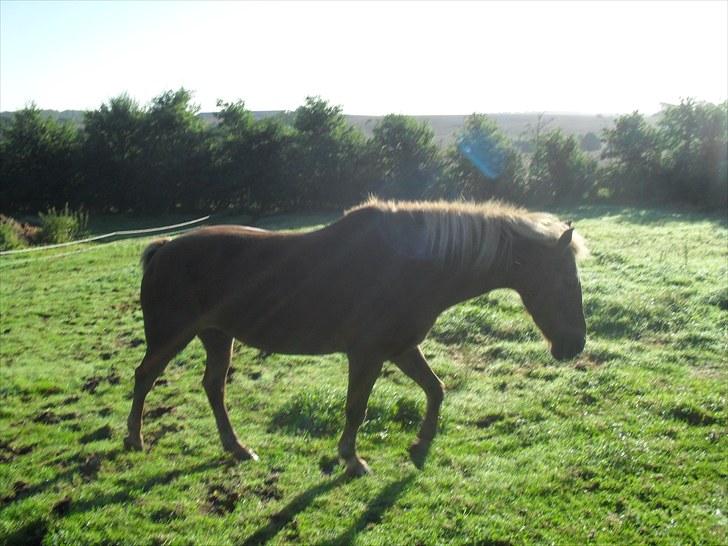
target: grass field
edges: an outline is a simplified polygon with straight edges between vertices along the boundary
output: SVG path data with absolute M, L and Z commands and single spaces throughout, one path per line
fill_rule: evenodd
M 204 358 L 201 345 L 195 341 L 171 363 L 146 402 L 146 453 L 124 452 L 122 446 L 135 368 L 144 353 L 142 317 L 138 302 L 139 256 L 148 238 L 57 252 L 0 258 L 0 544 L 346 544 L 724 544 L 728 543 L 728 226 L 717 217 L 654 211 L 595 207 L 559 212 L 574 221 L 589 242 L 593 254 L 581 267 L 589 335 L 585 352 L 573 362 L 556 363 L 514 293 L 495 292 L 446 311 L 424 344 L 424 352 L 447 387 L 439 435 L 423 471 L 416 470 L 406 456 L 425 402 L 420 390 L 389 363 L 374 389 L 368 418 L 359 437 L 359 449 L 375 473 L 349 482 L 333 457 L 342 422 L 347 369 L 343 356 L 260 356 L 257 351 L 237 346 L 226 399 L 240 438 L 259 453 L 261 461 L 236 464 L 223 453 L 201 382 Z M 299 227 L 324 222 L 324 217 L 281 217 L 262 223 L 263 228 Z

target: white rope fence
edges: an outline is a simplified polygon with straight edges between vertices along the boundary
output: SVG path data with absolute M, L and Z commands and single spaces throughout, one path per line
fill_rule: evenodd
M 0 256 L 12 255 L 64 247 L 91 242 L 102 240 L 114 237 L 136 235 L 148 234 L 172 230 L 206 221 L 212 216 L 208 215 L 197 219 L 172 225 L 151 228 L 132 230 L 122 230 L 83 239 L 63 243 L 13 250 L 1 251 Z
M 19 259 L 7 260 L 3 262 L 0 262 L 0 270 L 14 266 L 29 263 L 40 262 L 73 255 L 86 253 L 97 249 L 99 247 L 90 247 L 61 253 L 53 254 L 46 256 L 36 256 L 23 259 Z
M 24 264 L 42 262 L 75 255 L 82 254 L 97 250 L 113 244 L 131 240 L 131 238 L 119 239 L 114 241 L 110 241 L 103 245 L 97 245 L 61 253 L 54 253 L 49 255 L 41 256 L 36 255 L 25 258 L 21 257 L 11 258 L 0 260 L 0 271 Z M 179 235 L 190 231 L 193 227 L 183 229 L 178 229 L 164 234 L 170 236 Z

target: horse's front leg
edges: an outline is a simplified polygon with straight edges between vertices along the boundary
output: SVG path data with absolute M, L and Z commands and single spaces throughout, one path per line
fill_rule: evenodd
M 353 477 L 368 474 L 370 470 L 366 462 L 356 454 L 356 437 L 358 429 L 365 419 L 368 400 L 373 387 L 383 365 L 383 361 L 370 357 L 365 357 L 349 354 L 349 373 L 346 409 L 346 424 L 338 445 L 339 456 L 343 459 L 346 465 L 346 474 Z
M 431 369 L 420 349 L 416 346 L 392 360 L 403 372 L 417 383 L 424 391 L 427 397 L 427 409 L 417 439 L 410 449 L 410 456 L 415 465 L 419 468 L 423 466 L 433 439 L 436 434 L 439 411 L 444 395 L 444 385 Z

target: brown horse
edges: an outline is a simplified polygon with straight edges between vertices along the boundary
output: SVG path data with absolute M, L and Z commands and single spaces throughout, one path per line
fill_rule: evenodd
M 306 233 L 271 232 L 245 227 L 221 226 L 200 229 L 172 240 L 158 240 L 147 247 L 142 256 L 144 274 L 140 291 L 147 345 L 146 355 L 136 371 L 133 402 L 128 421 L 127 447 L 142 449 L 141 425 L 145 396 L 170 360 L 197 335 L 208 352 L 203 384 L 214 414 L 224 449 L 241 459 L 257 459 L 256 453 L 240 443 L 232 427 L 223 400 L 234 338 L 268 352 L 318 354 L 342 352 L 348 355 L 349 367 L 346 424 L 337 448 L 350 476 L 368 473 L 366 462 L 357 456 L 355 445 L 357 430 L 364 420 L 369 396 L 385 360 L 391 360 L 423 389 L 427 397 L 426 414 L 410 454 L 416 465 L 422 466 L 436 431 L 439 410 L 443 397 L 443 384 L 433 372 L 418 347 L 441 312 L 452 305 L 497 288 L 514 288 L 551 345 L 551 354 L 558 359 L 572 358 L 584 348 L 586 331 L 576 257 L 586 251 L 582 240 L 568 225 L 547 214 L 533 213 L 499 203 L 402 203 L 371 200 L 347 212 L 340 220 L 319 230 Z

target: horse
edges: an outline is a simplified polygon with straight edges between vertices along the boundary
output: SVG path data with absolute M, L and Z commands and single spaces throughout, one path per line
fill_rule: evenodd
M 125 444 L 128 449 L 143 449 L 142 420 L 145 397 L 169 361 L 197 335 L 206 350 L 206 367 L 202 383 L 213 412 L 223 448 L 239 460 L 259 459 L 254 451 L 240 442 L 230 422 L 224 398 L 234 339 L 268 353 L 311 354 L 345 353 L 348 359 L 348 383 L 344 429 L 337 446 L 348 476 L 365 475 L 371 470 L 356 450 L 356 433 L 364 420 L 369 396 L 385 361 L 391 361 L 424 391 L 427 403 L 421 427 L 408 453 L 417 467 L 422 468 L 436 431 L 445 386 L 428 364 L 419 346 L 440 314 L 452 305 L 498 288 L 514 289 L 550 345 L 551 354 L 558 360 L 571 359 L 584 349 L 586 332 L 577 259 L 587 252 L 583 238 L 568 224 L 547 213 L 537 213 L 500 202 L 396 202 L 371 199 L 345 212 L 339 220 L 310 232 L 276 232 L 241 226 L 216 226 L 200 228 L 176 238 L 153 241 L 141 256 L 143 275 L 140 294 L 147 348 L 137 370 Z

